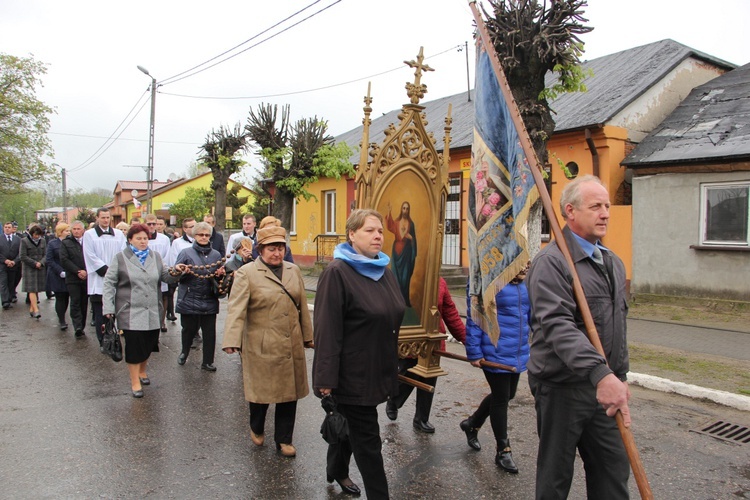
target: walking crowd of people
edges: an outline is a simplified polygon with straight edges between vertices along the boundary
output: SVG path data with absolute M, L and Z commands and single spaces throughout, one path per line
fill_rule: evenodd
M 89 303 L 93 313 L 94 332 L 101 346 L 105 321 L 115 320 L 122 337 L 133 398 L 142 398 L 150 380 L 147 363 L 152 352 L 159 352 L 159 334 L 180 315 L 181 349 L 176 364 L 184 366 L 197 342 L 203 344 L 200 369 L 213 373 L 220 299 L 229 295 L 221 349 L 241 359 L 244 395 L 249 407 L 250 440 L 256 447 L 265 445 L 267 411 L 274 404 L 273 441 L 281 457 L 296 456 L 293 440 L 297 403 L 311 392 L 346 419 L 348 436 L 328 442 L 326 476 L 328 483 L 336 482 L 344 493 L 357 496 L 363 492 L 350 478 L 350 462 L 353 455 L 369 499 L 389 498 L 377 407 L 385 402 L 386 417 L 395 420 L 414 387 L 398 379 L 418 363 L 415 357 L 399 358 L 398 337 L 408 303 L 390 257 L 383 252 L 384 223 L 394 225 L 373 209 L 354 209 L 345 223 L 346 242 L 336 245 L 332 261 L 319 277 L 312 318 L 301 271 L 293 262 L 286 231 L 275 217 L 265 217 L 257 227 L 254 215 L 243 217 L 243 231 L 232 235 L 225 244 L 211 214 L 198 222 L 189 217 L 182 221 L 180 236 L 167 236 L 165 220 L 152 214 L 119 230 L 111 227 L 111 213 L 103 207 L 88 231 L 80 221 L 57 224 L 54 237 L 47 241 L 41 228 L 34 224 L 21 236 L 11 222 L 4 223 L 0 251 L 0 290 L 4 311 L 17 304 L 16 290 L 22 274 L 31 319 L 39 320 L 38 294 L 53 292 L 60 330 L 67 330 L 68 310 L 76 339 L 85 337 Z M 438 280 L 440 328 L 465 345 L 467 361 L 482 370 L 490 391 L 467 418 L 456 423 L 471 450 L 482 450 L 477 433 L 489 417 L 495 441 L 494 461 L 502 472 L 518 474 L 508 435 L 509 403 L 515 396 L 521 373 L 526 371 L 537 414 L 538 449 L 536 499 L 568 497 L 576 453 L 584 460 L 588 498 L 628 498 L 629 463 L 613 416 L 620 411 L 625 426 L 630 426 L 624 266 L 619 258 L 600 243 L 609 223 L 609 194 L 594 176 L 582 176 L 566 185 L 559 204 L 566 223 L 563 233 L 592 310 L 606 359 L 586 339 L 581 313 L 574 298 L 573 281 L 557 242 L 551 242 L 509 283 L 494 291 L 500 338 L 493 339 L 472 315 L 470 290 L 467 286 L 467 317 L 464 325 L 443 279 Z M 436 431 L 429 419 L 433 396 L 429 391 L 417 390 L 413 428 L 428 435 Z M 408 374 L 415 381 L 435 387 L 437 379 Z M 305 349 L 315 350 L 309 382 Z

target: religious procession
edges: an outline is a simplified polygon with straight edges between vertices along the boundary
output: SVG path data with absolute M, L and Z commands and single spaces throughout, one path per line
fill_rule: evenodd
M 116 224 L 110 207 L 99 207 L 89 228 L 81 221 L 56 223 L 53 236 L 34 223 L 19 234 L 15 223 L 5 221 L 0 246 L 0 286 L 4 324 L 27 333 L 27 340 L 0 344 L 0 357 L 16 390 L 3 389 L 6 460 L 0 462 L 0 477 L 15 497 L 116 498 L 481 498 L 535 499 L 726 498 L 750 493 L 746 452 L 714 442 L 689 441 L 675 428 L 704 415 L 744 418 L 703 400 L 687 403 L 670 394 L 658 397 L 632 384 L 628 317 L 629 269 L 611 241 L 612 183 L 596 171 L 568 177 L 553 204 L 547 179 L 496 50 L 497 41 L 474 1 L 469 3 L 476 27 L 476 84 L 471 96 L 474 113 L 471 152 L 460 174 L 465 181 L 468 272 L 457 292 L 441 275 L 447 242 L 456 232 L 448 209 L 456 194 L 450 175 L 454 110 L 449 102 L 442 111 L 442 149 L 427 125 L 423 76 L 432 71 L 422 49 L 406 65 L 415 72 L 406 86 L 407 99 L 379 143 L 374 141 L 370 86 L 364 100 L 359 156 L 341 240 L 310 271 L 297 264 L 290 241 L 296 232 L 274 215 L 242 214 L 242 230 L 227 235 L 213 213 L 181 219 L 175 229 L 156 210 Z M 545 242 L 532 228 L 543 214 L 548 226 Z M 49 471 L 48 479 L 30 478 L 36 464 Z M 29 316 L 20 313 L 18 287 L 26 297 Z M 39 377 L 18 374 L 33 362 Z M 61 334 L 50 340 L 50 322 Z M 91 360 L 89 344 L 100 354 Z

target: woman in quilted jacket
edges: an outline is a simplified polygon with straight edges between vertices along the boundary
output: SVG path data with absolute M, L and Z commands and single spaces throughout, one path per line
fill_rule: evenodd
M 490 387 L 491 393 L 484 398 L 476 412 L 467 419 L 461 422 L 460 427 L 466 433 L 468 445 L 477 450 L 482 449 L 477 437 L 478 431 L 489 415 L 497 446 L 495 461 L 498 466 L 510 473 L 518 473 L 518 469 L 513 459 L 507 432 L 508 412 L 508 403 L 515 395 L 521 372 L 525 371 L 529 355 L 529 340 L 531 308 L 528 293 L 524 282 L 529 264 L 507 285 L 497 292 L 496 297 L 498 323 L 500 328 L 500 337 L 494 346 L 488 334 L 471 319 L 470 306 L 467 310 L 466 341 L 465 345 L 468 359 L 474 366 L 481 367 Z M 515 373 L 479 365 L 482 360 L 515 367 Z

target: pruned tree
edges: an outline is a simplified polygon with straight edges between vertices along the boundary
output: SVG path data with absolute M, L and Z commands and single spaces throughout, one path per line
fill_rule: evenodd
M 580 59 L 584 45 L 578 36 L 594 30 L 582 24 L 589 21 L 583 17 L 586 0 L 552 0 L 548 1 L 530 0 L 488 0 L 491 12 L 483 8 L 487 28 L 539 160 L 541 165 L 548 164 L 547 143 L 554 130 L 554 121 L 549 101 L 566 92 L 586 91 L 582 81 L 587 75 L 582 68 Z M 537 203 L 531 212 L 529 225 L 532 256 L 536 254 L 540 246 L 541 204 Z M 545 77 L 549 71 L 556 76 L 556 80 L 550 88 L 545 85 Z
M 273 215 L 279 219 L 284 227 L 290 228 L 294 200 L 300 197 L 310 199 L 315 196 L 305 188 L 322 177 L 339 179 L 342 175 L 355 173 L 353 167 L 348 159 L 351 154 L 350 148 L 344 143 L 334 144 L 333 137 L 327 134 L 328 126 L 326 121 L 315 117 L 296 121 L 293 125 L 289 126 L 289 106 L 284 106 L 281 111 L 281 120 L 277 127 L 278 106 L 261 104 L 256 112 L 250 110 L 247 124 L 245 128 L 251 138 L 261 149 L 259 154 L 263 159 L 265 167 L 265 178 L 271 178 L 275 187 L 273 198 Z
M 241 124 L 237 123 L 232 131 L 222 125 L 218 131 L 213 130 L 208 135 L 205 143 L 201 147 L 205 153 L 200 157 L 200 162 L 211 170 L 213 177 L 211 188 L 215 194 L 214 214 L 216 221 L 216 227 L 218 231 L 223 231 L 225 227 L 225 212 L 227 201 L 227 187 L 230 176 L 247 163 L 241 159 L 241 154 L 245 152 L 248 144 L 248 135 L 243 129 Z
M 0 53 L 0 193 L 9 193 L 20 192 L 27 183 L 44 179 L 56 175 L 54 169 L 45 163 L 44 157 L 52 158 L 53 152 L 47 133 L 50 125 L 49 116 L 54 113 L 53 109 L 36 98 L 36 88 L 41 85 L 40 76 L 46 73 L 46 65 L 31 58 L 22 58 Z

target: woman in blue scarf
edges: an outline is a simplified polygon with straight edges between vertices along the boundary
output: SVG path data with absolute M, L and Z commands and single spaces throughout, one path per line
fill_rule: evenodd
M 361 490 L 349 479 L 349 462 L 353 453 L 363 479 L 368 499 L 388 499 L 388 488 L 381 451 L 382 444 L 379 432 L 377 406 L 398 393 L 397 365 L 398 359 L 398 336 L 405 309 L 405 303 L 396 278 L 388 267 L 389 257 L 381 251 L 383 240 L 383 218 L 376 210 L 359 209 L 352 212 L 346 223 L 347 242 L 336 246 L 334 259 L 320 276 L 316 293 L 314 315 L 314 336 L 315 352 L 312 375 L 315 394 L 319 396 L 333 395 L 337 403 L 338 411 L 348 420 L 349 432 L 348 440 L 329 445 L 326 470 L 328 483 L 336 480 L 344 492 L 358 496 Z
M 148 225 L 137 223 L 131 226 L 126 235 L 127 245 L 121 252 L 115 255 L 107 270 L 103 284 L 103 315 L 108 318 L 116 317 L 118 330 L 122 331 L 125 339 L 125 360 L 129 370 L 133 398 L 143 398 L 143 386 L 151 384 L 147 372 L 147 363 L 151 352 L 158 352 L 158 345 L 161 320 L 161 282 L 176 282 L 180 276 L 171 276 L 168 267 L 164 265 L 159 253 L 150 251 L 148 247 L 149 235 Z M 178 271 L 184 272 L 185 265 L 175 266 Z

